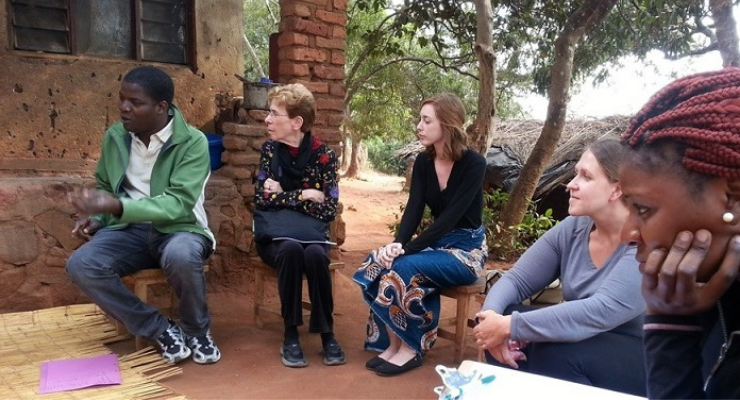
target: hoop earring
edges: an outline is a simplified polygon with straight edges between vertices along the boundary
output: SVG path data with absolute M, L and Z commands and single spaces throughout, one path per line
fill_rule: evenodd
M 725 212 L 722 216 L 722 220 L 727 224 L 729 224 L 733 222 L 735 218 L 734 214 L 730 212 Z

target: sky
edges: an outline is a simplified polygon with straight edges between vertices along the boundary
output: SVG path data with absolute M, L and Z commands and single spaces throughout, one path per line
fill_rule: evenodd
M 650 54 L 649 58 L 656 66 L 646 66 L 634 58 L 624 60 L 622 68 L 612 71 L 608 80 L 595 88 L 588 79 L 578 88 L 571 88 L 572 96 L 568 106 L 568 118 L 599 118 L 612 115 L 633 115 L 646 103 L 650 96 L 675 79 L 693 73 L 721 69 L 722 61 L 719 52 L 715 51 L 696 58 L 673 61 L 662 59 L 662 53 L 656 51 Z M 524 109 L 535 119 L 544 120 L 547 112 L 547 98 L 536 95 L 530 95 L 520 101 Z

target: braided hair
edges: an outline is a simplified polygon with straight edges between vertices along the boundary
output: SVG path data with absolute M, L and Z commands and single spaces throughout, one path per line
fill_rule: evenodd
M 670 167 L 680 164 L 686 175 L 694 184 L 691 191 L 699 190 L 710 177 L 740 179 L 740 68 L 729 67 L 722 70 L 697 74 L 678 79 L 656 93 L 633 118 L 628 128 L 621 136 L 621 142 L 633 150 L 632 161 L 652 169 L 679 171 Z

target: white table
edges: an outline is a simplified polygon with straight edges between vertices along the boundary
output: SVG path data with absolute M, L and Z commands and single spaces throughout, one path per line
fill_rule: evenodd
M 571 400 L 635 400 L 644 398 L 609 390 L 510 369 L 498 367 L 483 363 L 467 360 L 464 360 L 457 369 L 464 373 L 469 373 L 475 369 L 485 375 L 495 374 L 495 380 L 475 391 L 464 393 L 464 400 L 476 399 L 517 400 L 531 399 L 554 400 L 566 399 Z

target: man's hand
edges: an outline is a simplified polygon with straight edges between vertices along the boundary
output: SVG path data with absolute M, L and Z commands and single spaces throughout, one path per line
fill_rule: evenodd
M 84 188 L 80 189 L 78 188 L 68 194 L 68 200 L 79 212 L 88 215 L 105 213 L 120 217 L 123 211 L 122 205 L 119 199 L 107 192 L 99 190 Z
M 705 230 L 699 230 L 695 234 L 685 231 L 678 234 L 670 250 L 656 249 L 649 254 L 645 263 L 640 265 L 640 270 L 643 276 L 642 283 L 642 292 L 646 302 L 647 314 L 691 315 L 710 309 L 738 278 L 740 267 L 740 235 L 736 235 L 729 241 L 728 246 L 718 270 L 705 283 L 697 282 L 697 273 L 707 254 L 711 241 L 711 233 Z
M 77 237 L 84 240 L 89 240 L 92 235 L 100 229 L 101 225 L 100 221 L 96 219 L 86 217 L 86 218 L 79 219 L 77 220 L 73 229 L 72 234 Z

